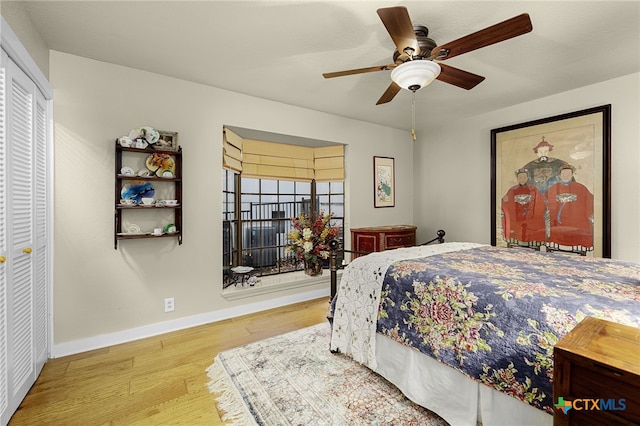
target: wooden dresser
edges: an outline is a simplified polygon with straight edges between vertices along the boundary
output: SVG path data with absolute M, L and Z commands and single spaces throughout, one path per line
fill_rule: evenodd
M 558 398 L 562 397 L 564 401 L 571 401 L 573 407 L 565 414 L 556 408 L 554 415 L 554 425 L 578 425 L 582 426 L 599 425 L 640 425 L 640 329 L 598 319 L 587 317 L 554 346 L 553 402 L 558 405 Z M 601 409 L 594 409 L 596 405 Z
M 351 234 L 352 250 L 362 252 L 378 252 L 394 248 L 415 246 L 416 242 L 416 226 L 408 225 L 393 225 L 391 226 L 386 226 L 359 228 L 351 228 Z M 354 253 L 352 259 L 361 256 Z

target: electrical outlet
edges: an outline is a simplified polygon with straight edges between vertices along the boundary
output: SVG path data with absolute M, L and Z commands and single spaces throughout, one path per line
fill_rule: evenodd
M 171 312 L 175 310 L 174 298 L 165 298 L 164 301 L 164 308 L 165 312 Z

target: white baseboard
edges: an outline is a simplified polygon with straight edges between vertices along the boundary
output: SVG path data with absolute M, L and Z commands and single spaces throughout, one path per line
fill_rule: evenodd
M 212 312 L 149 325 L 121 331 L 53 345 L 51 354 L 51 358 L 56 358 L 132 341 L 157 335 L 232 318 L 279 307 L 324 297 L 330 295 L 330 289 L 322 287 L 322 289 L 296 294 L 254 303 L 249 303 L 236 307 Z

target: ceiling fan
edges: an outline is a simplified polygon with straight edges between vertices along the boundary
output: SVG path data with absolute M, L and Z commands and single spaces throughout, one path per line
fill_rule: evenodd
M 391 70 L 392 82 L 375 105 L 389 103 L 402 88 L 414 92 L 427 85 L 435 79 L 469 90 L 484 80 L 484 77 L 450 66 L 438 62 L 533 31 L 529 15 L 525 13 L 439 46 L 435 41 L 428 37 L 428 29 L 423 26 L 413 26 L 406 7 L 398 6 L 378 9 L 377 12 L 396 46 L 393 56 L 393 63 L 389 64 L 322 74 L 326 78 L 330 78 L 378 71 Z

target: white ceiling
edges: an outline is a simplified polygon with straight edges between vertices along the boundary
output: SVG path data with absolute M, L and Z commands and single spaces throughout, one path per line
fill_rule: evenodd
M 40 34 L 50 49 L 157 73 L 289 104 L 403 129 L 411 128 L 411 93 L 402 90 L 391 103 L 378 106 L 374 105 L 390 82 L 390 70 L 324 80 L 322 73 L 391 63 L 395 47 L 376 12 L 377 8 L 406 5 L 414 25 L 428 26 L 431 37 L 440 45 L 525 12 L 530 14 L 533 25 L 531 33 L 449 59 L 447 64 L 484 76 L 486 80 L 470 91 L 437 81 L 416 93 L 416 129 L 420 131 L 445 120 L 478 114 L 640 71 L 640 1 L 388 1 L 237 1 L 27 1 L 25 6 Z

